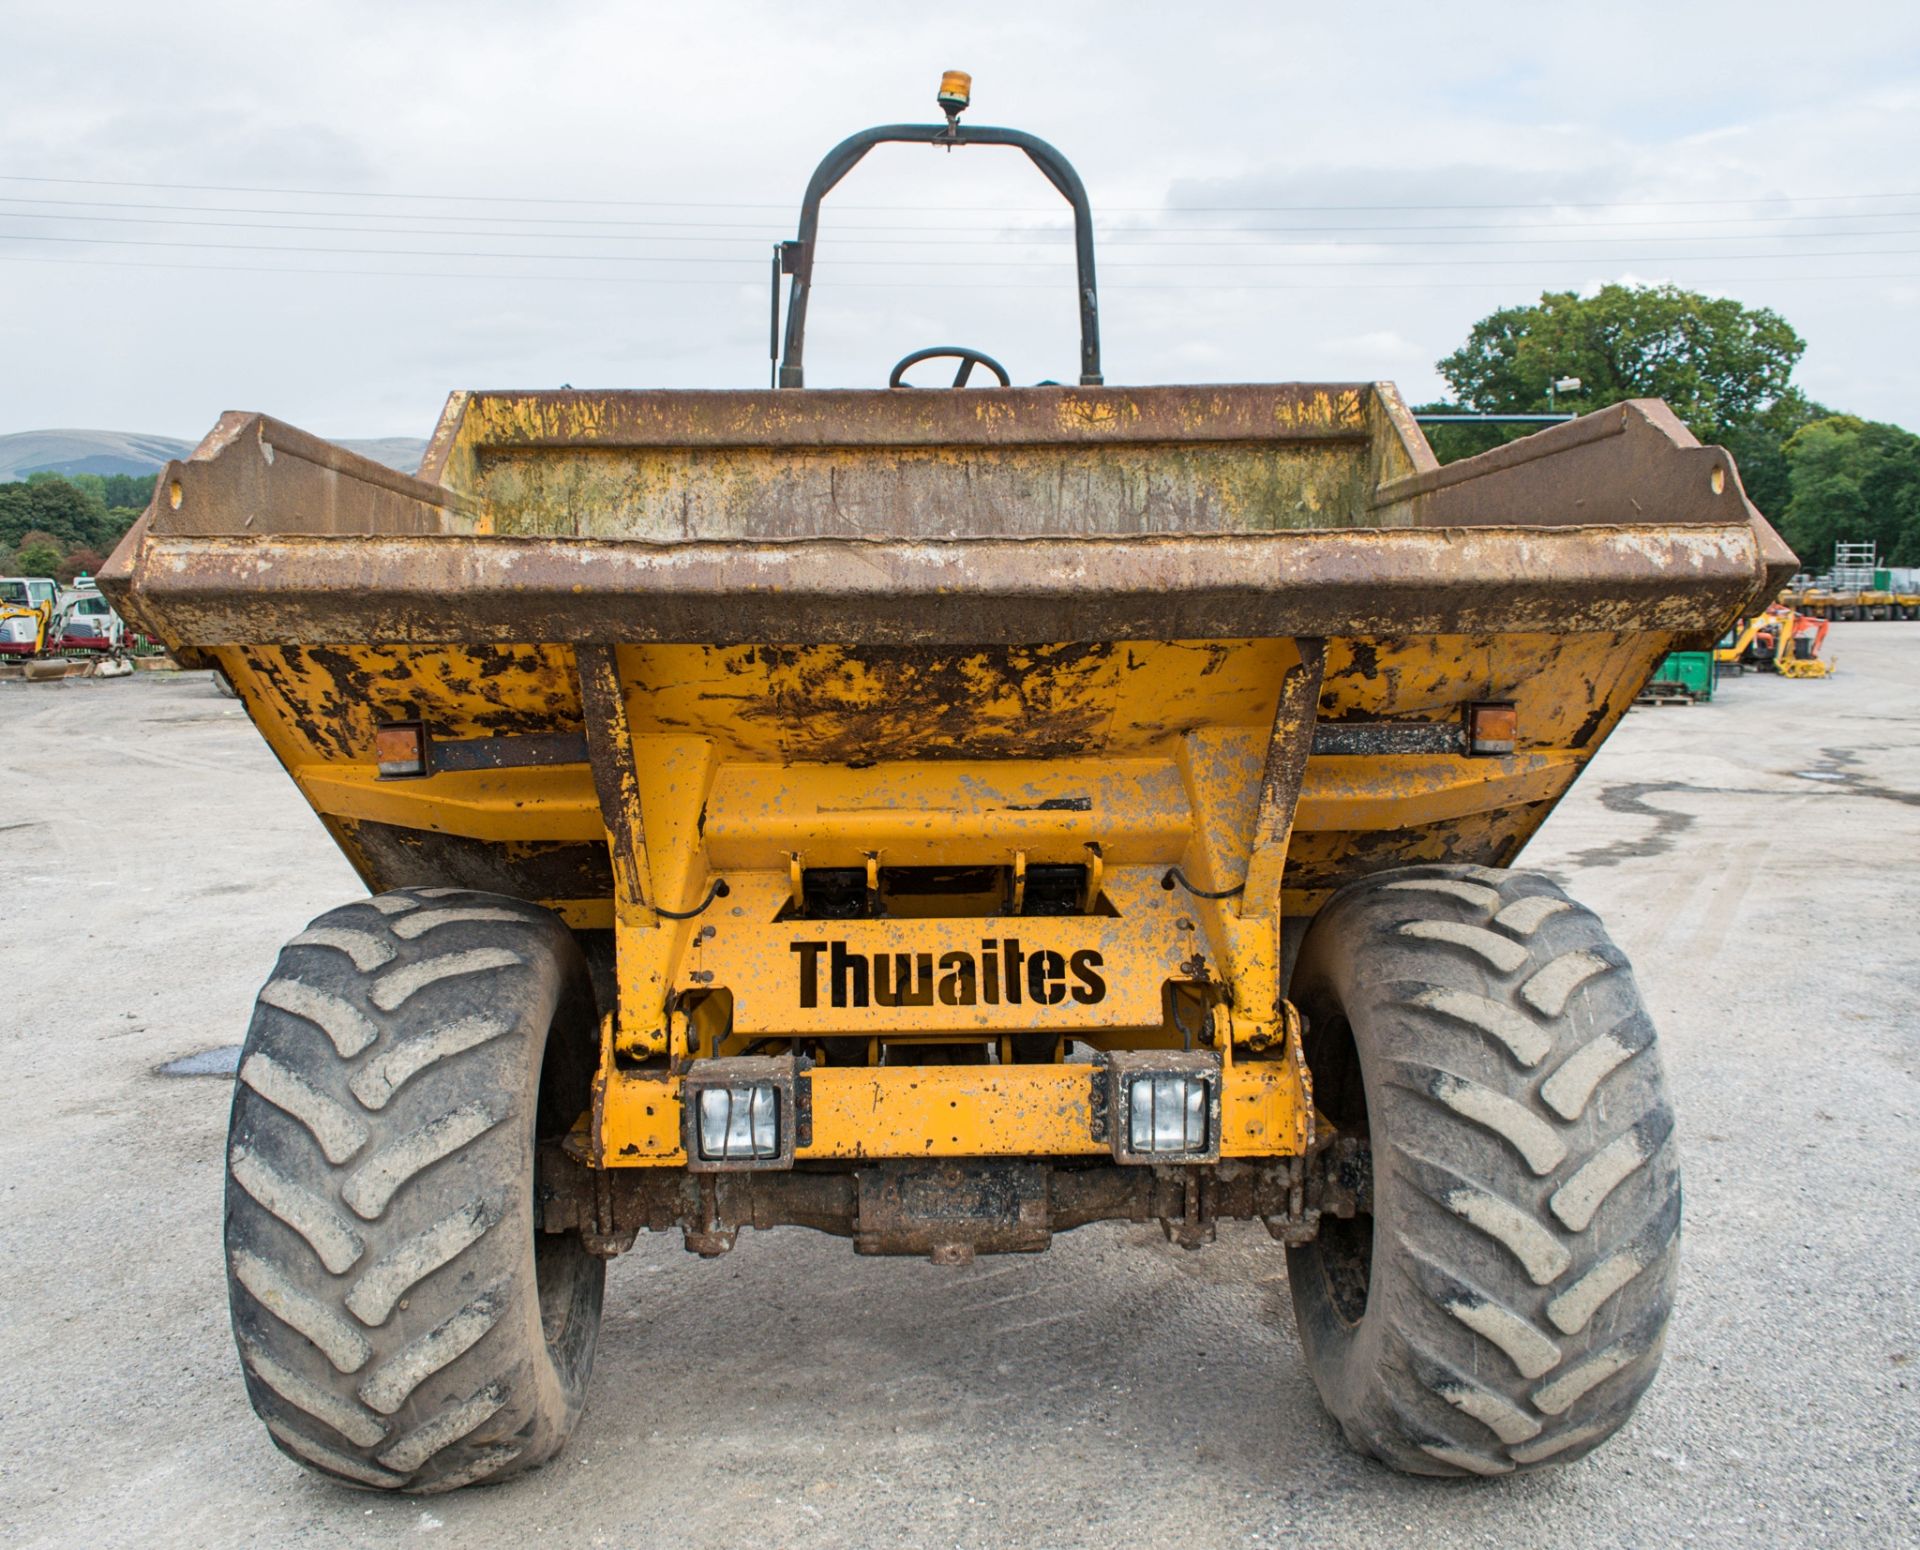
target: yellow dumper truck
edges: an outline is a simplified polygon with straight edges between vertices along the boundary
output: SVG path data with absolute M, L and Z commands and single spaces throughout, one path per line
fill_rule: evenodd
M 225 1236 L 234 1329 L 252 1403 L 279 1446 L 323 1475 L 373 1488 L 426 1492 L 510 1476 L 554 1456 L 582 1413 L 608 1258 L 653 1231 L 717 1256 L 745 1229 L 798 1224 L 849 1238 L 855 1251 L 962 1263 L 1096 1221 L 1159 1223 L 1173 1243 L 1199 1250 L 1222 1220 L 1260 1224 L 1284 1248 L 1305 1356 L 1326 1406 L 1358 1449 L 1423 1475 L 1499 1475 L 1578 1458 L 1621 1425 L 1655 1373 L 1673 1292 L 1681 1193 L 1654 1034 L 1628 965 L 1591 912 L 1513 862 L 1675 643 L 1710 640 L 1791 574 L 1794 559 L 1746 499 L 1727 453 L 1699 446 L 1661 403 L 1626 402 L 1443 469 L 1388 384 L 1103 385 L 1090 209 L 1074 170 L 1042 140 L 948 121 L 857 134 L 822 163 L 780 267 L 791 277 L 778 386 L 767 390 L 456 392 L 412 478 L 257 414 L 233 413 L 159 480 L 155 501 L 99 580 L 119 610 L 190 663 L 217 668 L 369 889 L 291 937 L 259 994 L 234 1089 Z M 877 142 L 1022 149 L 1074 206 L 1082 353 L 1073 385 L 963 387 L 981 352 L 942 349 L 960 362 L 955 390 L 804 388 L 805 318 L 821 197 Z

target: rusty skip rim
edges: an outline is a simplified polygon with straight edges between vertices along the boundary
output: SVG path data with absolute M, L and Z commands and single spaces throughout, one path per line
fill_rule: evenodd
M 1141 387 L 1039 386 L 954 391 L 869 388 L 786 390 L 463 390 L 450 397 L 441 428 L 457 427 L 422 465 L 421 478 L 433 480 L 454 448 L 483 458 L 526 451 L 568 449 L 587 451 L 681 448 L 919 446 L 1325 442 L 1366 443 L 1375 435 L 1374 415 L 1400 408 L 1397 392 L 1388 382 L 1303 383 Z
M 1429 633 L 1715 630 L 1763 583 L 1767 569 L 1754 528 L 1738 524 L 1674 527 L 1352 529 L 1170 536 L 658 542 L 505 536 L 139 536 L 123 584 L 142 614 L 182 645 L 617 641 L 733 644 L 778 641 L 986 644 L 1105 640 Z

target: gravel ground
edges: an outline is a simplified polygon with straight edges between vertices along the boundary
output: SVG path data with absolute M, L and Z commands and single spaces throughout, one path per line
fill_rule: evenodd
M 1061 1238 L 1050 1253 L 952 1267 L 857 1259 L 843 1243 L 794 1230 L 754 1236 L 711 1264 L 657 1239 L 614 1262 L 591 1409 L 559 1462 L 513 1484 L 435 1499 L 372 1498 L 312 1480 L 274 1450 L 248 1411 L 227 1329 L 218 1241 L 225 1079 L 157 1076 L 161 1063 L 236 1041 L 279 942 L 359 886 L 258 738 L 204 675 L 0 686 L 0 1043 L 0 1541 L 14 1546 L 459 1545 L 1204 1546 L 1920 1544 L 1919 1104 L 1912 997 L 1920 933 L 1920 624 L 1838 625 L 1839 675 L 1822 683 L 1734 678 L 1711 706 L 1635 711 L 1528 854 L 1606 918 L 1633 959 L 1662 1032 L 1688 1176 L 1682 1294 L 1662 1374 L 1634 1422 L 1601 1452 L 1558 1473 L 1489 1484 L 1405 1480 L 1349 1453 L 1320 1409 L 1298 1358 L 1280 1251 L 1255 1227 L 1185 1255 L 1151 1231 L 1094 1227 Z

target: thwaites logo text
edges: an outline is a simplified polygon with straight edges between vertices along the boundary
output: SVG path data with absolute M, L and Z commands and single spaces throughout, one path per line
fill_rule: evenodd
M 1107 994 L 1100 953 L 1094 950 L 1025 952 L 1016 938 L 982 940 L 980 951 L 864 953 L 836 940 L 794 940 L 789 947 L 798 960 L 800 1007 L 819 1008 L 824 994 L 833 1008 L 1003 1005 L 1055 1006 L 1069 1000 L 1082 1005 L 1098 1004 Z

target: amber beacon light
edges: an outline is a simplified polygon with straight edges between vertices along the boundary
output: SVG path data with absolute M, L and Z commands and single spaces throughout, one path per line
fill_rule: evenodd
M 949 119 L 953 119 L 970 105 L 971 77 L 967 71 L 949 70 L 943 73 L 937 95 L 937 103 Z

